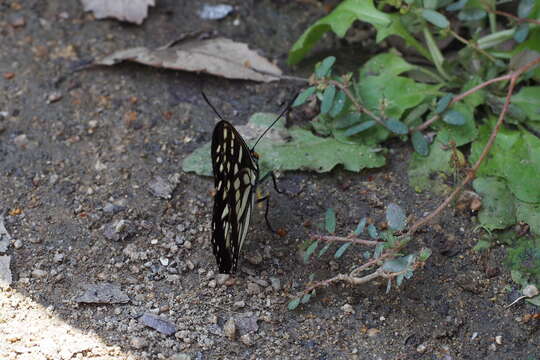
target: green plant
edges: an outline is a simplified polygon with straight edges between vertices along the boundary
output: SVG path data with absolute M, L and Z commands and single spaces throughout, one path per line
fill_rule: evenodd
M 328 57 L 317 65 L 309 87 L 301 93 L 295 105 L 299 106 L 314 98 L 320 105 L 319 113 L 312 123 L 313 130 L 321 136 L 330 136 L 344 143 L 377 146 L 392 136 L 410 141 L 415 151 L 409 169 L 409 183 L 418 191 L 433 190 L 449 195 L 435 211 L 411 226 L 408 233 L 412 234 L 439 214 L 452 202 L 464 187 L 471 183 L 483 201 L 477 218 L 486 231 L 501 230 L 519 222 L 526 223 L 531 233 L 529 240 L 510 250 L 507 264 L 533 281 L 537 281 L 537 266 L 523 267 L 524 254 L 538 254 L 539 247 L 534 234 L 540 235 L 540 73 L 540 3 L 532 0 L 521 0 L 516 8 L 500 10 L 500 4 L 492 0 L 479 1 L 471 0 L 391 0 L 383 1 L 345 0 L 329 14 L 309 27 L 293 46 L 289 54 L 289 63 L 295 64 L 305 56 L 325 32 L 332 31 L 342 38 L 357 19 L 375 27 L 377 44 L 391 36 L 401 38 L 407 47 L 378 54 L 360 67 L 358 73 L 336 74 L 333 70 L 336 57 Z M 453 190 L 441 180 L 459 175 L 461 169 L 464 176 Z M 425 58 L 421 65 L 404 60 L 407 55 Z

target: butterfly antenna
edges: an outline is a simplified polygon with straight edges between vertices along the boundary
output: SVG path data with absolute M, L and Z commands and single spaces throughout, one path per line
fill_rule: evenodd
M 292 105 L 296 99 L 298 95 L 298 93 L 296 93 L 294 97 L 292 99 L 287 106 L 273 122 L 265 130 L 259 137 L 251 149 L 251 151 L 254 151 L 254 149 L 258 143 L 271 128 L 289 111 L 290 111 Z
M 203 97 L 206 102 L 215 113 L 218 117 L 220 120 L 225 121 L 223 118 L 212 104 L 209 100 L 205 93 L 201 89 L 201 93 Z

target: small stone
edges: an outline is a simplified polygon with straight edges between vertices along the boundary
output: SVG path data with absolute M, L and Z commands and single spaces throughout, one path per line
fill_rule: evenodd
M 279 291 L 281 288 L 281 282 L 279 278 L 275 277 L 270 277 L 269 279 L 271 283 L 272 288 L 277 291 Z
M 500 336 L 496 336 L 495 339 L 496 344 L 501 345 L 502 345 L 502 336 L 498 335 Z
M 166 266 L 168 266 L 169 262 L 169 259 L 167 258 L 162 256 L 161 258 L 160 256 L 160 261 L 161 265 Z
M 471 337 L 471 340 L 475 340 L 478 336 L 478 332 L 474 332 Z
M 14 248 L 16 249 L 20 249 L 23 245 L 22 241 L 19 239 L 17 239 L 13 244 Z
M 238 301 L 233 304 L 234 307 L 237 308 L 242 308 L 246 306 L 245 301 L 241 300 L 242 301 Z
M 369 328 L 366 333 L 368 337 L 374 337 L 380 333 L 380 330 L 375 328 Z
M 216 280 L 218 285 L 223 285 L 230 277 L 230 275 L 228 274 L 217 274 L 216 276 Z
M 30 242 L 34 244 L 38 244 L 42 242 L 42 239 L 38 237 L 31 237 L 27 240 Z
M 419 353 L 425 353 L 427 349 L 427 346 L 425 344 L 421 344 L 417 346 L 416 351 Z
M 47 273 L 46 271 L 40 269 L 36 269 L 31 272 L 33 278 L 40 279 L 46 277 Z
M 159 176 L 157 176 L 149 183 L 149 189 L 152 194 L 157 197 L 165 199 L 170 199 L 175 188 L 175 184 L 173 184 Z
M 192 248 L 192 243 L 189 241 L 185 241 L 183 245 L 185 247 L 183 248 L 190 249 Z
M 192 356 L 186 353 L 179 353 L 177 354 L 173 354 L 170 358 L 169 356 L 169 360 L 192 360 Z
M 122 219 L 120 220 L 114 221 L 105 225 L 104 228 L 103 233 L 106 238 L 113 241 L 119 241 L 124 240 L 131 236 L 135 231 L 134 225 L 131 221 Z
M 131 338 L 130 341 L 132 347 L 138 350 L 142 349 L 148 346 L 148 342 L 147 342 L 146 338 L 137 336 L 135 336 Z
M 263 259 L 262 255 L 260 253 L 256 253 L 254 254 L 247 254 L 245 257 L 249 263 L 253 264 L 254 265 L 258 265 L 262 263 Z
M 208 283 L 208 287 L 213 288 L 215 288 L 217 284 L 216 285 L 216 280 L 210 280 Z
M 497 348 L 495 343 L 491 343 L 488 347 L 489 350 L 494 352 L 498 349 Z
M 236 336 L 236 326 L 235 322 L 233 318 L 231 318 L 224 324 L 223 331 L 226 337 L 230 340 L 235 340 Z
M 28 146 L 29 142 L 29 140 L 26 134 L 22 134 L 17 136 L 13 140 L 15 144 L 16 145 L 21 148 L 25 148 Z
M 187 260 L 186 263 L 186 264 L 189 269 L 190 270 L 194 270 L 195 266 L 193 262 L 191 260 Z
M 47 104 L 50 104 L 58 101 L 62 99 L 62 94 L 59 92 L 54 92 L 50 94 L 49 94 L 47 98 Z
M 64 254 L 62 253 L 56 253 L 53 258 L 53 261 L 56 263 L 60 263 L 62 262 L 64 258 Z
M 247 286 L 247 293 L 250 295 L 256 295 L 261 293 L 261 287 L 255 283 L 250 282 Z
M 346 304 L 342 306 L 341 309 L 342 310 L 346 313 L 350 314 L 354 314 L 355 312 L 354 308 L 349 304 Z
M 240 341 L 245 345 L 248 346 L 252 346 L 253 344 L 253 340 L 250 335 L 251 334 L 245 334 L 240 337 Z

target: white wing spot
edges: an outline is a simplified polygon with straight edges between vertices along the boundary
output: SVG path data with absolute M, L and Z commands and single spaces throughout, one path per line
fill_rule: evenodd
M 238 165 L 239 164 L 235 163 L 234 168 L 234 175 L 236 175 L 238 173 L 239 169 Z
M 237 190 L 240 188 L 240 180 L 238 177 L 234 182 L 234 189 Z
M 250 175 L 246 172 L 245 174 L 244 172 L 243 179 L 243 183 L 246 185 L 251 183 L 251 179 Z
M 221 144 L 219 144 L 216 149 L 216 153 L 219 153 L 221 150 Z
M 229 213 L 229 206 L 226 206 L 223 211 L 222 214 L 221 219 L 225 219 L 225 218 Z
M 227 128 L 223 128 L 223 138 L 226 139 L 228 135 L 228 131 Z

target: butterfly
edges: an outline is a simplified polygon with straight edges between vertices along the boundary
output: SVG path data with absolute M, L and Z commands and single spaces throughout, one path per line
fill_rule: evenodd
M 256 187 L 260 181 L 259 176 L 258 154 L 253 150 L 258 142 L 275 123 L 289 110 L 291 103 L 263 133 L 251 149 L 232 124 L 223 119 L 209 101 L 206 95 L 202 93 L 205 100 L 220 119 L 213 131 L 211 149 L 211 156 L 215 187 L 215 192 L 212 220 L 212 239 L 213 251 L 220 273 L 236 273 L 240 251 L 246 238 L 250 220 L 255 203 Z M 269 222 L 266 217 L 268 210 L 268 202 L 265 217 L 268 226 Z M 276 186 L 274 175 L 270 172 Z M 268 199 L 264 198 L 260 201 Z

